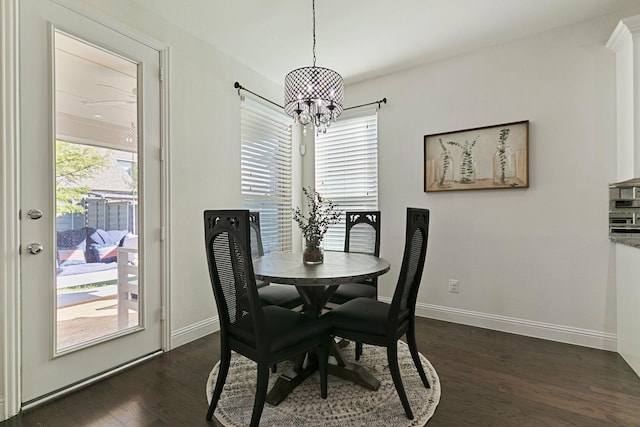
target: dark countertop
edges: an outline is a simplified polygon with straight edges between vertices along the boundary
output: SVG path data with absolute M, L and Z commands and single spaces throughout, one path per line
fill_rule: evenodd
M 610 236 L 610 240 L 615 243 L 622 244 L 628 246 L 634 247 L 640 249 L 640 237 L 630 237 L 622 236 L 624 237 L 616 236 Z

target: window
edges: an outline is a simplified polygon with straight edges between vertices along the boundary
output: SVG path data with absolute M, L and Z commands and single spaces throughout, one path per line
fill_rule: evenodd
M 354 118 L 341 119 L 331 125 L 326 134 L 321 134 L 316 137 L 315 148 L 315 188 L 323 196 L 337 204 L 343 212 L 354 210 L 378 210 L 377 136 L 377 112 Z M 325 236 L 324 247 L 328 250 L 344 250 L 344 214 L 340 223 L 331 227 Z
M 125 160 L 118 159 L 117 162 L 125 171 L 130 177 L 132 176 L 133 172 L 133 161 Z
M 292 144 L 291 127 L 291 119 L 281 112 L 249 99 L 243 99 L 241 106 L 241 187 L 243 208 L 260 212 L 260 222 L 262 238 L 265 253 L 290 251 L 292 247 L 291 196 L 291 148 Z

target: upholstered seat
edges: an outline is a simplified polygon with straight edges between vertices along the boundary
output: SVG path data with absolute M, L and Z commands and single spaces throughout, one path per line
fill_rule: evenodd
M 327 332 L 328 325 L 324 319 L 317 321 L 309 316 L 303 316 L 297 313 L 282 307 L 274 306 L 265 306 L 263 310 L 265 321 L 264 330 L 269 347 L 269 352 L 276 352 L 288 347 L 292 346 L 308 337 L 322 334 Z M 233 327 L 234 332 L 245 339 L 249 344 L 256 340 L 251 317 L 245 316 L 237 322 Z
M 341 284 L 332 296 L 330 302 L 337 304 L 343 304 L 348 301 L 361 297 L 373 299 L 377 299 L 376 287 L 371 284 L 351 283 L 353 284 Z

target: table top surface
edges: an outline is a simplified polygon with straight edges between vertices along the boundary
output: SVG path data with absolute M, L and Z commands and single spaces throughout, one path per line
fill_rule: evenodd
M 372 255 L 356 253 L 325 251 L 323 263 L 314 265 L 303 264 L 302 253 L 273 253 L 257 258 L 253 261 L 254 273 L 257 279 L 277 283 L 311 286 L 323 286 L 335 284 L 359 282 L 381 275 L 389 271 L 391 265 L 386 260 Z

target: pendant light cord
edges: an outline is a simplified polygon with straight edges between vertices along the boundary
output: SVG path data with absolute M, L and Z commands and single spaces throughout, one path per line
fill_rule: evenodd
M 316 38 L 315 17 L 315 0 L 312 0 L 312 4 L 313 22 L 312 29 L 313 27 L 313 67 L 316 67 Z

